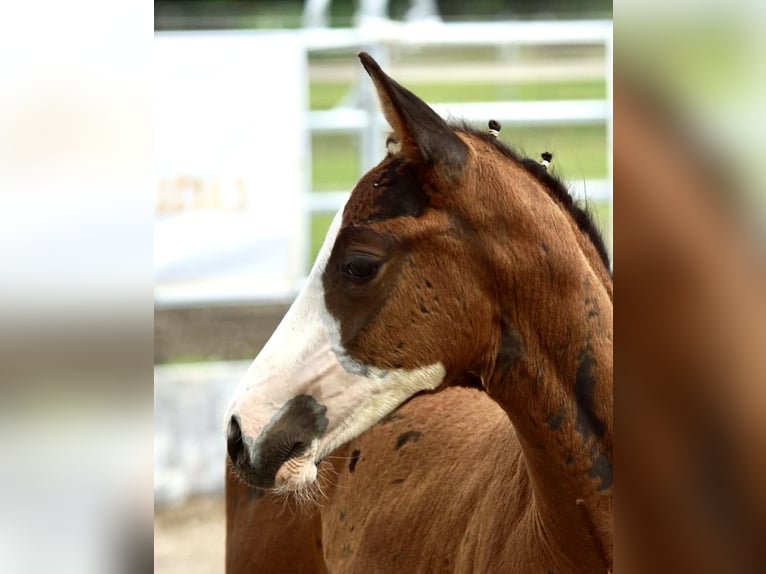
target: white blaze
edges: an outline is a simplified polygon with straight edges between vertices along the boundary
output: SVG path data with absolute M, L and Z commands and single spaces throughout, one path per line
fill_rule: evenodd
M 286 401 L 300 394 L 310 395 L 327 409 L 328 427 L 316 448 L 312 448 L 315 463 L 343 444 L 367 430 L 417 392 L 431 390 L 439 386 L 445 377 L 444 364 L 438 363 L 413 369 L 385 369 L 363 364 L 349 354 L 341 344 L 339 322 L 328 311 L 325 304 L 322 277 L 341 224 L 342 208 L 334 219 L 306 284 L 274 333 L 243 378 L 228 408 L 225 422 L 235 413 L 240 417 L 243 433 L 254 438 Z M 300 472 L 304 482 L 312 480 L 316 473 L 304 467 Z M 285 477 L 283 484 L 297 484 L 302 481 Z

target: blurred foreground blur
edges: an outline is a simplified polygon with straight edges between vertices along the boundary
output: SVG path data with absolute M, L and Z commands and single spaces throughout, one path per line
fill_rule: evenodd
M 751 13 L 718 2 L 689 10 L 620 3 L 615 6 L 615 109 L 614 162 L 616 206 L 615 225 L 617 303 L 615 396 L 616 444 L 616 564 L 624 572 L 761 572 L 766 562 L 766 375 L 766 274 L 764 254 L 763 110 L 763 64 L 752 60 L 764 50 Z
M 150 6 L 110 2 L 76 2 L 15 3 L 4 6 L 0 24 L 0 301 L 0 573 L 77 573 L 142 572 L 151 569 L 152 533 L 152 379 L 151 94 L 148 74 L 152 34 Z

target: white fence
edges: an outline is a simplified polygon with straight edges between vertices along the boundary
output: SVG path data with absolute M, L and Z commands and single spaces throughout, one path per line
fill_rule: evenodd
M 251 81 L 243 82 L 250 95 L 268 91 L 272 95 L 265 118 L 272 133 L 275 126 L 283 125 L 279 152 L 270 151 L 254 134 L 244 134 L 240 125 L 230 131 L 231 139 L 245 146 L 257 143 L 257 152 L 246 147 L 234 150 L 237 157 L 260 154 L 261 166 L 255 170 L 250 166 L 218 175 L 234 201 L 258 188 L 249 201 L 250 211 L 224 219 L 215 214 L 216 226 L 198 233 L 181 223 L 190 218 L 167 218 L 162 228 L 155 227 L 155 253 L 170 255 L 157 258 L 164 267 L 157 269 L 156 306 L 203 305 L 219 302 L 261 302 L 265 300 L 289 301 L 295 296 L 307 269 L 310 216 L 318 212 L 334 212 L 343 204 L 350 190 L 316 192 L 310 189 L 311 134 L 348 133 L 358 136 L 360 175 L 380 160 L 385 126 L 369 81 L 358 84 L 357 106 L 320 111 L 308 111 L 308 55 L 320 52 L 348 55 L 351 62 L 359 50 L 371 52 L 385 68 L 395 52 L 426 47 L 487 46 L 502 52 L 521 46 L 603 46 L 606 54 L 603 72 L 607 87 L 606 100 L 525 101 L 438 103 L 433 106 L 441 115 L 484 124 L 492 117 L 504 125 L 545 126 L 581 124 L 603 124 L 607 138 L 607 179 L 584 182 L 590 198 L 612 202 L 611 174 L 612 94 L 612 21 L 503 22 L 487 23 L 397 23 L 385 21 L 353 29 L 320 29 L 273 33 L 264 32 L 156 33 L 163 67 L 156 72 L 159 79 L 175 73 L 185 81 L 184 91 L 192 95 L 189 66 L 195 65 L 182 45 L 193 47 L 208 69 L 219 75 L 221 66 L 232 73 L 257 75 L 247 67 L 253 62 L 242 49 L 252 49 L 269 74 L 280 74 L 263 86 Z M 227 119 L 263 113 L 263 106 L 248 106 L 242 97 L 231 100 L 212 89 L 203 69 L 193 70 L 214 105 L 227 108 Z M 191 151 L 188 135 L 167 135 L 173 128 L 160 122 L 165 131 L 157 134 L 157 148 L 171 154 L 174 147 Z M 291 231 L 278 237 L 268 236 L 278 218 L 284 219 Z M 157 164 L 174 169 L 188 159 L 160 157 Z M 303 54 L 300 65 L 295 66 L 294 59 L 280 60 L 287 45 L 293 46 L 286 52 Z M 199 117 L 209 113 L 210 100 L 197 100 Z M 259 231 L 265 236 L 242 243 L 242 235 Z M 224 261 L 227 265 L 225 282 L 214 276 Z M 227 90 L 237 90 L 237 75 L 227 78 Z M 171 115 L 182 91 L 173 99 L 166 98 Z M 205 56 L 208 44 L 215 47 L 216 58 Z M 225 138 L 226 130 L 217 126 L 216 139 Z M 173 234 L 173 228 L 185 229 L 185 239 Z M 258 131 L 258 123 L 251 118 L 245 124 Z M 278 47 L 268 50 L 270 40 L 278 39 Z M 207 162 L 205 177 L 215 168 Z M 299 90 L 303 93 L 290 95 L 285 89 Z M 288 165 L 288 181 L 278 175 L 285 172 Z M 174 71 L 173 56 L 181 62 Z M 222 237 L 224 241 L 217 248 L 214 242 Z M 226 46 L 240 51 L 227 53 Z M 272 195 L 266 200 L 263 190 Z
M 389 61 L 391 51 L 404 48 L 489 46 L 500 52 L 518 46 L 603 46 L 606 56 L 603 72 L 607 90 L 607 100 L 580 100 L 480 102 L 438 103 L 431 106 L 443 117 L 456 117 L 466 121 L 485 124 L 489 119 L 495 119 L 505 126 L 559 126 L 581 124 L 603 124 L 607 134 L 611 134 L 612 112 L 612 22 L 608 20 L 573 21 L 427 24 L 385 22 L 348 30 L 305 30 L 301 36 L 307 53 L 327 51 L 348 53 L 350 58 L 361 49 L 369 50 L 383 65 Z M 360 166 L 362 171 L 368 170 L 380 160 L 382 145 L 381 133 L 387 128 L 374 97 L 363 98 L 361 109 L 346 108 L 309 112 L 308 126 L 312 133 L 357 133 L 360 138 Z M 334 195 L 311 194 L 307 206 L 313 211 L 336 211 L 341 205 L 348 192 L 341 192 Z M 589 198 L 611 201 L 611 170 L 606 180 L 585 182 Z M 607 137 L 607 164 L 611 166 L 611 138 Z M 368 86 L 367 95 L 372 94 L 372 88 Z

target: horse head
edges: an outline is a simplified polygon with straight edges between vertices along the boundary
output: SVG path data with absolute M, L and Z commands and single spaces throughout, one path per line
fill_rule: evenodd
M 386 75 L 368 54 L 359 55 L 377 90 L 384 114 L 392 129 L 385 158 L 358 181 L 343 211 L 336 216 L 305 286 L 277 330 L 249 369 L 226 415 L 228 450 L 233 467 L 242 479 L 255 486 L 298 492 L 316 480 L 318 463 L 338 447 L 367 430 L 415 394 L 472 378 L 489 393 L 530 352 L 556 353 L 562 324 L 570 325 L 569 316 L 585 317 L 587 302 L 562 306 L 561 302 L 579 298 L 584 284 L 611 284 L 603 244 L 554 178 L 539 163 L 519 157 L 491 134 L 449 124 L 420 99 Z M 547 319 L 552 312 L 560 315 L 558 324 Z

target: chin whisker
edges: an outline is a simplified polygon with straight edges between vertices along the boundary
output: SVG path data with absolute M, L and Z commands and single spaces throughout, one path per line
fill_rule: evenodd
M 341 484 L 339 473 L 331 463 L 326 460 L 322 460 L 318 466 L 318 471 L 317 482 L 321 484 L 326 484 L 335 488 L 345 488 L 345 486 Z

